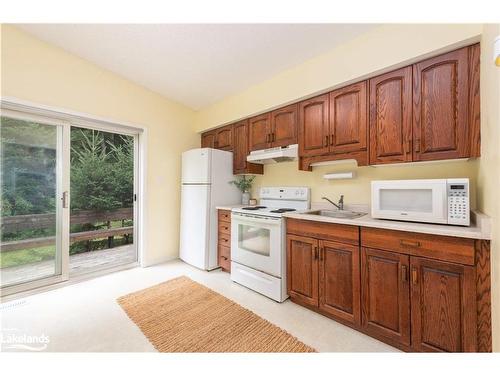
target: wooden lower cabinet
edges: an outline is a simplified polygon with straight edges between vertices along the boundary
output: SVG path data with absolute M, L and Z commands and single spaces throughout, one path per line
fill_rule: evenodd
M 230 272 L 231 266 L 230 248 L 231 228 L 231 212 L 228 210 L 218 210 L 218 244 L 217 248 L 218 252 L 218 264 L 223 271 Z
M 318 292 L 318 240 L 311 238 L 292 235 L 287 235 L 287 288 L 289 296 L 303 304 L 317 308 L 319 299 Z
M 492 352 L 491 319 L 490 245 L 489 241 L 458 238 L 335 224 L 317 223 L 287 218 L 287 288 L 291 300 L 405 351 L 428 352 Z M 352 235 L 351 229 L 358 229 L 358 243 Z M 443 260 L 448 252 L 449 261 Z
M 359 247 L 351 245 L 327 241 L 319 241 L 320 251 L 319 274 L 319 309 L 329 315 L 346 321 L 353 324 L 360 324 L 360 301 L 359 292 L 360 288 L 359 265 Z
M 362 248 L 361 263 L 361 289 L 362 311 L 362 327 L 369 333 L 386 338 L 399 344 L 410 346 L 410 306 L 408 273 L 409 269 L 409 256 L 385 251 Z
M 287 241 L 288 293 L 293 300 L 307 306 L 318 309 L 327 315 L 354 324 L 360 323 L 359 276 L 359 247 L 352 245 L 293 235 L 287 235 Z
M 476 311 L 475 272 L 474 267 L 443 262 L 417 257 L 411 257 L 411 290 L 412 346 L 416 351 L 433 352 L 476 352 L 476 340 L 477 334 Z

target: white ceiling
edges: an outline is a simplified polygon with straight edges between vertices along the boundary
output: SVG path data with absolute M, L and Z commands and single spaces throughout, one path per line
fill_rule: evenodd
M 376 26 L 364 24 L 157 24 L 21 24 L 21 28 L 39 38 L 62 48 L 126 78 L 196 110 L 202 108 L 269 78 L 281 71 L 301 63 L 365 32 Z

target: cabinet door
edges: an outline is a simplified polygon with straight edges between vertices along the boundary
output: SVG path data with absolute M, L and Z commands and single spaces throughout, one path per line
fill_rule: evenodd
M 413 348 L 418 351 L 438 351 L 453 352 L 476 351 L 476 310 L 475 287 L 475 273 L 473 267 L 437 261 L 412 256 L 411 261 L 412 286 L 411 284 L 412 342 Z
M 263 165 L 259 164 L 248 163 L 246 159 L 248 155 L 248 120 L 245 120 L 233 125 L 233 174 L 263 174 Z
M 411 138 L 412 134 L 412 66 L 372 78 L 369 85 L 369 98 L 370 114 L 369 118 L 370 136 L 370 164 L 378 164 L 402 162 L 407 162 L 412 160 Z
M 325 241 L 320 241 L 319 286 L 319 308 L 324 312 L 335 317 L 342 319 L 356 325 L 360 325 L 360 282 L 359 259 L 359 247 L 351 245 Z
M 232 151 L 233 147 L 232 125 L 229 125 L 215 131 L 215 148 L 227 151 Z
M 276 110 L 271 113 L 271 135 L 272 147 L 286 146 L 297 143 L 297 105 L 295 104 Z
M 271 117 L 270 113 L 266 113 L 249 119 L 249 147 L 251 151 L 262 149 L 269 148 L 271 144 Z
M 434 160 L 467 157 L 468 141 L 468 48 L 464 48 L 413 65 L 413 97 L 414 103 L 413 108 L 414 144 L 413 157 L 414 161 L 425 160 Z
M 215 148 L 215 133 L 211 131 L 212 132 L 207 132 L 202 134 L 201 137 L 201 148 Z
M 287 288 L 289 296 L 297 301 L 310 306 L 318 307 L 318 240 L 306 237 L 287 235 Z
M 408 276 L 409 266 L 409 257 L 401 254 L 366 248 L 362 248 L 361 261 L 361 284 L 362 326 L 368 333 L 384 337 L 405 345 L 410 345 L 410 301 Z
M 233 173 L 236 174 L 240 173 L 244 173 L 247 163 L 246 159 L 248 154 L 248 124 L 247 120 L 238 123 L 233 125 Z
M 299 150 L 301 156 L 308 156 L 321 155 L 329 152 L 329 128 L 328 119 L 329 107 L 328 109 L 329 98 L 328 93 L 299 103 Z
M 367 120 L 367 87 L 366 80 L 334 91 L 330 93 L 330 114 L 329 118 L 330 128 L 330 151 L 334 153 L 344 153 L 367 150 L 367 131 L 368 127 Z

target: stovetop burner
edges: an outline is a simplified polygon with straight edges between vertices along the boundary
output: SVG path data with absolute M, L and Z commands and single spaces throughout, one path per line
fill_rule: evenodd
M 248 207 L 242 207 L 243 210 L 248 210 L 253 211 L 261 209 L 264 209 L 268 207 L 264 206 L 250 206 Z
M 288 208 L 282 208 L 278 209 L 269 211 L 272 213 L 283 213 L 287 212 L 296 211 L 296 209 Z

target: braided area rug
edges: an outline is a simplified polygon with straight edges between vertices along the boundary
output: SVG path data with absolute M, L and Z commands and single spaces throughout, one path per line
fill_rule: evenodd
M 161 352 L 314 352 L 314 349 L 304 344 L 285 331 L 218 293 L 188 278 L 183 276 L 116 299 L 129 317 L 140 329 L 157 350 Z

